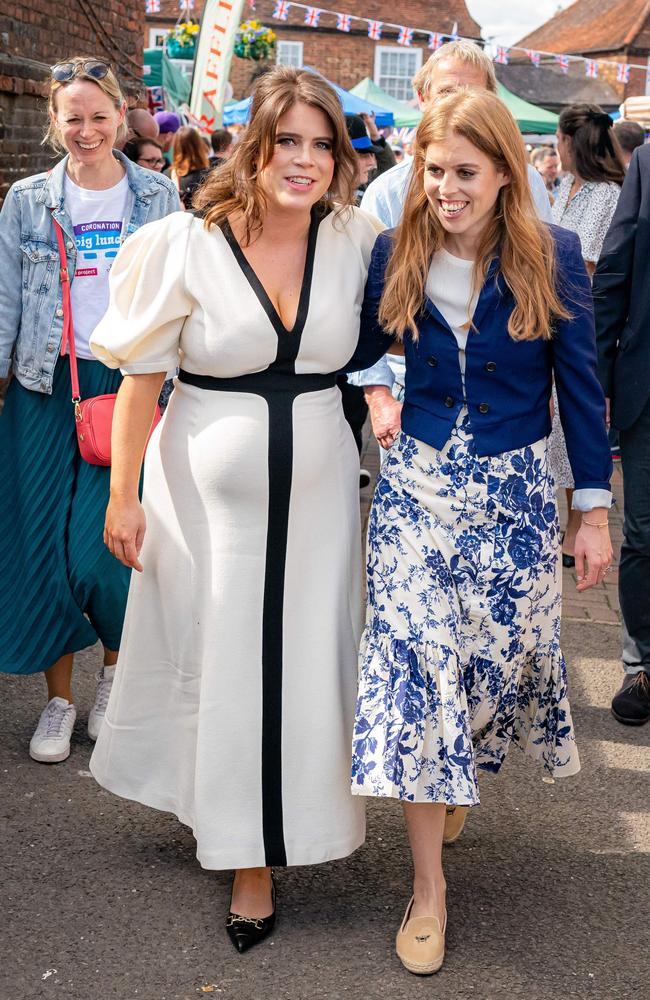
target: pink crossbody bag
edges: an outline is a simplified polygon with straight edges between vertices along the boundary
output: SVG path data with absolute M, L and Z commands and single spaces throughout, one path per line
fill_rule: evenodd
M 81 457 L 91 465 L 111 466 L 111 441 L 112 423 L 116 397 L 115 393 L 96 396 L 83 400 L 80 396 L 70 293 L 70 284 L 64 235 L 59 223 L 53 218 L 60 256 L 60 273 L 64 322 L 61 346 L 61 355 L 67 350 L 69 354 L 72 396 L 78 444 Z M 161 417 L 160 410 L 157 405 L 147 443 Z

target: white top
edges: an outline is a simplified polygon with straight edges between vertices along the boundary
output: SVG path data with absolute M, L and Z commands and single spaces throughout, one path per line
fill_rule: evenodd
M 128 179 L 126 174 L 117 184 L 107 190 L 91 190 L 77 186 L 66 174 L 64 182 L 64 201 L 66 210 L 72 222 L 77 251 L 77 265 L 70 289 L 76 353 L 79 358 L 94 359 L 89 346 L 90 336 L 106 311 L 109 301 L 108 274 L 120 247 L 122 232 L 126 229 L 125 217 L 128 194 Z
M 401 162 L 376 178 L 367 188 L 362 199 L 361 208 L 379 218 L 387 228 L 394 228 L 400 222 L 407 189 L 411 176 L 412 160 Z M 550 199 L 543 180 L 537 170 L 528 163 L 527 168 L 530 187 L 535 208 L 540 219 L 546 222 L 552 222 Z
M 110 306 L 90 339 L 94 355 L 110 368 L 120 367 L 126 374 L 161 372 L 180 366 L 189 372 L 225 378 L 262 371 L 276 359 L 279 341 L 271 316 L 259 296 L 251 295 L 251 284 L 220 227 L 205 228 L 204 222 L 190 213 L 178 212 L 138 229 L 121 247 L 110 276 Z M 330 373 L 345 367 L 358 343 L 360 314 L 371 251 L 382 224 L 356 207 L 343 216 L 328 215 L 320 222 L 315 246 L 309 302 L 296 365 L 296 373 Z
M 569 196 L 574 180 L 573 174 L 566 174 L 561 180 L 552 209 L 552 216 L 555 223 L 576 233 L 581 241 L 583 260 L 597 264 L 601 253 L 604 240 L 609 228 L 620 196 L 621 188 L 614 182 L 584 182 L 570 201 Z
M 426 293 L 441 313 L 453 332 L 459 348 L 459 361 L 464 384 L 465 354 L 469 330 L 479 294 L 472 291 L 474 261 L 460 259 L 442 248 L 433 255 L 425 287 Z

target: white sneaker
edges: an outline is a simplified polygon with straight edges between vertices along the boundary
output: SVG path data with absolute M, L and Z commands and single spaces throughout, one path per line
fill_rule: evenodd
M 76 717 L 76 710 L 74 705 L 63 698 L 55 697 L 50 700 L 41 715 L 35 732 L 30 742 L 29 751 L 31 758 L 39 762 L 50 763 L 60 762 L 66 759 L 70 754 L 70 741 Z
M 88 722 L 88 737 L 95 742 L 99 734 L 106 710 L 112 687 L 115 671 L 115 667 L 103 666 L 97 677 L 97 685 L 94 705 L 89 715 Z

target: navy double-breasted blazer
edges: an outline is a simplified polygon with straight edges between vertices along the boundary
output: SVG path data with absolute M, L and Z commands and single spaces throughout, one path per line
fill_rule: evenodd
M 556 382 L 560 414 L 576 489 L 609 489 L 612 464 L 605 423 L 605 399 L 597 376 L 595 339 L 591 288 L 583 261 L 578 237 L 572 232 L 551 225 L 556 251 L 558 292 L 572 318 L 556 322 L 552 340 L 516 341 L 508 335 L 508 321 L 515 302 L 499 270 L 498 259 L 492 263 L 479 296 L 466 346 L 465 391 L 462 380 L 457 342 L 447 322 L 431 300 L 426 297 L 417 320 L 419 337 L 416 343 L 408 334 L 404 340 L 406 375 L 402 431 L 440 450 L 447 443 L 461 407 L 466 404 L 478 455 L 492 456 L 528 445 L 550 434 L 551 422 L 549 407 L 553 378 Z M 393 243 L 391 231 L 379 235 L 371 259 L 362 314 L 359 348 L 346 370 L 353 371 L 371 364 L 386 350 L 390 341 L 378 325 L 377 313 Z

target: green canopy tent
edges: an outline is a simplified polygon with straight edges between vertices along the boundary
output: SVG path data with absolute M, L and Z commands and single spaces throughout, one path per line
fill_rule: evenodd
M 166 110 L 175 110 L 190 100 L 190 80 L 179 67 L 174 65 L 174 60 L 170 60 L 162 47 L 144 49 L 144 58 L 143 81 L 148 88 L 164 88 Z
M 498 83 L 498 95 L 504 102 L 516 120 L 522 133 L 538 135 L 555 134 L 559 120 L 557 115 L 542 108 L 536 106 L 522 99 L 505 88 L 502 84 Z
M 410 127 L 416 127 L 420 122 L 422 114 L 417 108 L 413 108 L 401 101 L 392 97 L 384 91 L 370 79 L 366 77 L 350 90 L 351 93 L 363 100 L 392 112 L 394 117 L 395 128 Z

